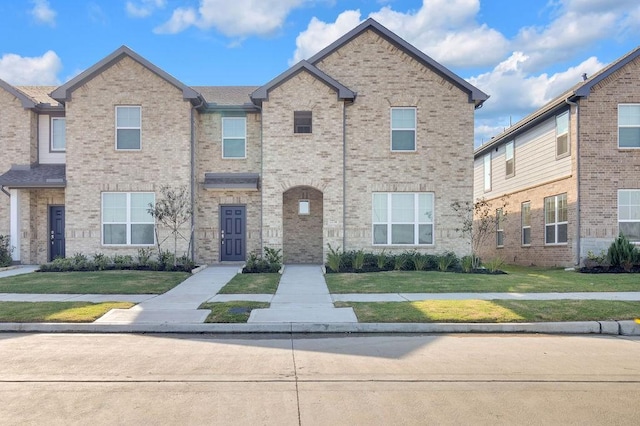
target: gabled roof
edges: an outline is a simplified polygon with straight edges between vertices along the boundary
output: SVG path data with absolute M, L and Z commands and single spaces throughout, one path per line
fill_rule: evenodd
M 0 88 L 4 89 L 9 93 L 17 98 L 25 109 L 34 108 L 36 104 L 35 100 L 31 98 L 13 86 L 1 79 L 0 80 Z
M 200 95 L 190 87 L 185 85 L 169 74 L 145 59 L 126 46 L 121 47 L 103 59 L 52 92 L 51 97 L 61 102 L 69 101 L 74 90 L 101 73 L 124 57 L 129 57 L 179 89 L 183 91 L 183 99 L 192 101 L 195 104 L 199 104 L 201 100 Z
M 558 96 L 542 107 L 522 119 L 501 133 L 496 136 L 489 142 L 478 148 L 475 152 L 475 157 L 482 155 L 491 149 L 511 140 L 518 135 L 526 131 L 561 111 L 569 107 L 567 101 L 575 101 L 581 98 L 589 96 L 593 87 L 610 76 L 623 67 L 640 56 L 640 46 L 633 50 L 602 69 L 584 81 L 580 82 Z
M 367 30 L 372 30 L 403 51 L 423 64 L 449 80 L 461 89 L 469 93 L 469 99 L 475 103 L 477 109 L 489 96 L 448 69 L 382 25 L 372 18 L 368 18 L 346 34 L 307 60 L 312 64 L 316 64 Z
M 342 100 L 346 99 L 351 100 L 355 99 L 356 93 L 340 83 L 307 61 L 303 60 L 295 65 L 266 84 L 258 88 L 251 94 L 251 98 L 254 103 L 258 105 L 264 100 L 267 100 L 269 92 L 300 72 L 304 70 L 336 91 L 338 98 Z

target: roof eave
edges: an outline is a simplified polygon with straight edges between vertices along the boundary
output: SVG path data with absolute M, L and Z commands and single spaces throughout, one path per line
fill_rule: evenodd
M 17 89 L 13 86 L 1 79 L 0 80 L 0 87 L 15 97 L 20 101 L 23 108 L 28 109 L 32 109 L 36 107 L 36 102 L 32 99 Z

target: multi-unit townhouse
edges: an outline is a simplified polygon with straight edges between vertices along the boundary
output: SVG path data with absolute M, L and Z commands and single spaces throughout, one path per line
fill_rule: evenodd
M 498 220 L 495 243 L 485 246 L 482 255 L 487 258 L 497 256 L 510 263 L 566 266 L 580 265 L 591 252 L 597 255 L 607 248 L 621 232 L 636 244 L 640 244 L 640 83 L 640 48 L 637 48 L 590 77 L 583 75 L 583 81 L 475 150 L 474 173 L 474 199 L 484 198 L 497 207 L 496 201 L 508 197 L 504 220 Z
M 286 263 L 322 263 L 328 247 L 387 251 L 412 249 L 436 253 L 452 251 L 462 256 L 471 250 L 468 241 L 455 230 L 460 226 L 450 203 L 472 199 L 474 111 L 488 96 L 370 18 L 311 58 L 298 63 L 261 87 L 188 87 L 124 46 L 60 87 L 14 87 L 0 81 L 0 148 L 4 154 L 0 163 L 0 234 L 10 234 L 16 262 L 41 263 L 57 257 L 76 253 L 135 254 L 140 247 L 154 247 L 156 223 L 146 210 L 159 197 L 161 186 L 188 188 L 194 211 L 192 223 L 185 226 L 184 235 L 193 230 L 192 245 L 183 240 L 180 251 L 190 250 L 196 261 L 206 263 L 242 260 L 265 247 L 281 248 Z M 169 232 L 160 228 L 160 240 Z

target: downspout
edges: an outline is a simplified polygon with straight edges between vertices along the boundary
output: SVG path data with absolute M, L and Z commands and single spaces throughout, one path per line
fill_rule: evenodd
M 262 104 L 258 105 L 254 103 L 255 107 L 259 108 L 260 114 L 260 179 L 260 196 L 261 200 L 260 207 L 260 248 L 259 246 L 260 253 L 263 253 L 264 245 L 264 241 L 263 237 L 264 233 L 264 223 L 263 219 L 264 201 L 263 183 L 264 177 L 264 156 L 263 154 L 264 150 L 263 127 L 263 123 Z
M 578 267 L 581 262 L 581 242 L 580 227 L 581 223 L 580 218 L 580 187 L 581 189 L 580 180 L 580 141 L 579 137 L 580 133 L 580 121 L 579 106 L 576 102 L 570 101 L 568 97 L 564 102 L 570 106 L 574 106 L 576 111 L 576 191 L 577 189 L 576 198 L 576 247 L 575 252 L 576 259 L 575 263 Z
M 354 98 L 351 102 L 344 102 L 343 111 L 343 183 L 343 219 L 342 230 L 343 234 L 342 243 L 343 251 L 346 251 L 347 245 L 347 234 L 346 230 L 347 218 L 347 183 L 346 185 L 347 177 L 346 178 L 347 170 L 347 135 L 346 137 L 347 129 L 346 130 L 347 123 L 346 110 L 347 106 L 353 105 L 355 101 L 355 95 Z
M 9 192 L 3 187 L 5 186 L 0 186 L 0 191 L 7 195 L 10 199 L 11 196 Z
M 195 232 L 195 217 L 196 213 L 195 204 L 195 145 L 196 147 L 195 138 L 195 110 L 206 103 L 202 97 L 198 105 L 192 105 L 191 112 L 191 156 L 190 160 L 191 164 L 190 171 L 190 180 L 191 210 L 192 212 L 191 217 L 190 248 L 191 248 L 190 252 L 191 260 L 195 261 L 195 240 L 194 236 Z

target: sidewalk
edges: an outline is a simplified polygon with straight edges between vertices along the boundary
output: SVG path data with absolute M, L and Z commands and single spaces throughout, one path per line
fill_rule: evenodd
M 215 265 L 196 274 L 163 295 L 22 294 L 12 293 L 0 293 L 0 301 L 87 301 L 91 302 L 126 301 L 138 304 L 130 309 L 114 309 L 90 324 L 30 323 L 0 323 L 0 331 L 69 332 L 164 332 L 187 333 L 286 333 L 294 332 L 355 333 L 363 332 L 384 333 L 443 333 L 476 332 L 494 333 L 509 332 L 542 333 L 575 333 L 640 335 L 640 325 L 632 321 L 601 321 L 546 323 L 462 324 L 409 323 L 405 324 L 381 323 L 358 323 L 352 308 L 335 308 L 333 302 L 341 301 L 362 302 L 395 302 L 429 300 L 491 300 L 495 299 L 530 300 L 556 300 L 560 299 L 640 301 L 640 292 L 574 293 L 395 293 L 373 294 L 330 294 L 319 265 L 287 265 L 275 295 L 267 294 L 239 294 L 221 295 L 216 293 L 238 272 L 238 266 Z M 270 308 L 253 310 L 247 324 L 203 324 L 210 311 L 197 309 L 203 302 L 223 302 L 228 301 L 262 301 L 271 303 Z M 37 267 L 26 266 L 0 271 L 0 278 L 33 272 Z

